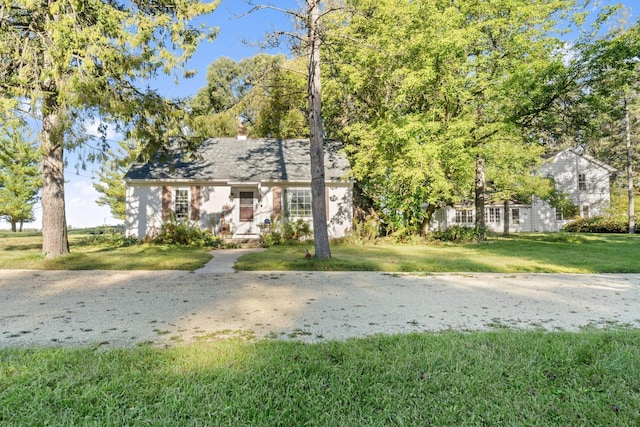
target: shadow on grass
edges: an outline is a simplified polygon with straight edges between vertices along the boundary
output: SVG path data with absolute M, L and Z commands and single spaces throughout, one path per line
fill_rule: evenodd
M 640 258 L 640 236 L 616 235 L 594 235 L 567 233 L 546 234 L 526 234 L 507 237 L 492 236 L 485 242 L 467 243 L 426 242 L 422 244 L 375 244 L 360 246 L 345 244 L 332 244 L 332 259 L 326 261 L 306 260 L 303 255 L 311 243 L 270 247 L 268 252 L 249 254 L 242 256 L 236 265 L 237 270 L 380 271 L 395 272 L 478 272 L 525 273 L 640 273 L 640 264 L 634 261 Z

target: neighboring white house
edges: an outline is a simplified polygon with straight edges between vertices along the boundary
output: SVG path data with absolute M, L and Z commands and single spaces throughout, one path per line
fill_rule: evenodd
M 124 177 L 126 188 L 126 235 L 141 238 L 157 229 L 173 213 L 177 219 L 188 219 L 197 222 L 201 228 L 210 230 L 216 234 L 225 233 L 234 238 L 258 237 L 265 225 L 275 216 L 285 216 L 290 220 L 302 219 L 311 223 L 311 178 L 308 140 L 212 138 L 205 141 L 197 154 L 197 159 L 190 160 L 177 152 L 171 162 L 154 161 L 134 164 Z M 353 206 L 351 181 L 345 178 L 351 170 L 348 161 L 340 151 L 340 145 L 333 141 L 325 141 L 325 181 L 329 237 L 341 237 L 351 230 Z
M 567 195 L 571 201 L 578 209 L 579 216 L 586 218 L 603 214 L 610 205 L 610 180 L 616 169 L 584 153 L 580 149 L 568 148 L 544 160 L 538 171 L 540 175 L 553 178 L 557 189 Z M 509 227 L 511 232 L 549 232 L 560 231 L 563 226 L 573 218 L 564 218 L 561 210 L 557 210 L 547 202 L 534 197 L 531 203 L 509 203 Z M 465 205 L 449 206 L 436 210 L 430 225 L 432 230 L 443 230 L 454 225 L 471 227 L 475 225 L 475 210 L 472 202 Z M 487 229 L 502 233 L 504 226 L 504 204 L 486 204 L 485 209 L 485 220 Z

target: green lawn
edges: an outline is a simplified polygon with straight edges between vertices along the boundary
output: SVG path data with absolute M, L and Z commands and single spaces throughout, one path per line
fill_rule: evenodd
M 506 238 L 493 236 L 483 243 L 432 243 L 410 245 L 382 244 L 363 246 L 336 244 L 332 245 L 332 259 L 327 261 L 307 260 L 304 256 L 307 248 L 313 253 L 313 244 L 274 246 L 266 252 L 249 254 L 241 258 L 236 267 L 241 270 L 311 270 L 344 271 L 431 272 L 502 272 L 507 273 L 528 272 L 581 273 L 640 273 L 640 235 L 553 233 L 543 234 L 519 234 Z
M 627 426 L 640 425 L 640 330 L 585 331 L 581 333 L 504 331 L 479 333 L 454 332 L 378 337 L 312 345 L 277 341 L 242 342 L 237 340 L 205 343 L 167 349 L 141 348 L 122 350 L 96 348 L 82 349 L 0 349 L 0 424 L 5 426 L 40 425 L 127 425 L 322 426 L 428 425 Z
M 184 270 L 191 271 L 201 267 L 211 258 L 210 249 L 196 246 L 179 246 L 150 244 L 122 246 L 118 236 L 107 233 L 103 235 L 90 234 L 94 229 L 70 231 L 69 236 L 71 255 L 46 260 L 41 253 L 42 238 L 40 233 L 33 232 L 15 233 L 0 230 L 0 269 L 36 269 L 59 270 Z
M 640 235 L 550 233 L 546 234 L 520 234 L 507 238 L 493 236 L 483 243 L 460 243 L 428 242 L 420 244 L 376 244 L 364 245 L 332 244 L 332 260 L 324 261 L 304 259 L 306 250 L 313 252 L 313 243 L 272 246 L 268 251 L 244 255 L 235 266 L 240 270 L 294 270 L 424 272 L 502 272 L 506 273 L 527 272 L 582 273 L 640 273 Z M 70 232 L 71 255 L 54 259 L 44 259 L 41 254 L 41 236 L 37 233 L 20 233 L 0 232 L 0 268 L 20 269 L 119 270 L 137 269 L 150 270 L 194 270 L 204 265 L 211 257 L 209 248 L 190 246 L 153 245 L 149 244 L 125 246 L 114 244 L 108 234 L 97 238 L 85 229 Z

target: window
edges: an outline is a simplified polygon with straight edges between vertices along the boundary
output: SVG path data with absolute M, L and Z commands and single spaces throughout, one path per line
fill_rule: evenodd
M 287 213 L 292 217 L 312 217 L 311 202 L 311 189 L 286 189 Z
M 582 217 L 586 219 L 589 218 L 589 205 L 583 205 L 582 208 Z
M 485 211 L 485 218 L 487 222 L 492 223 L 501 223 L 500 210 L 499 208 L 487 208 Z
M 580 191 L 585 191 L 587 190 L 586 175 L 584 174 L 579 174 L 578 177 L 578 186 Z
M 190 204 L 189 191 L 188 189 L 176 189 L 174 193 L 174 201 L 173 212 L 174 210 L 176 220 L 189 220 L 189 208 Z
M 468 223 L 473 223 L 473 212 L 472 210 L 464 209 L 456 209 L 455 214 L 455 223 L 461 224 Z
M 563 213 L 562 209 L 558 208 L 556 208 L 555 211 L 555 216 L 557 221 L 561 221 L 565 219 L 563 217 Z
M 514 224 L 520 224 L 520 213 L 519 208 L 513 208 L 515 209 L 511 209 L 511 223 Z

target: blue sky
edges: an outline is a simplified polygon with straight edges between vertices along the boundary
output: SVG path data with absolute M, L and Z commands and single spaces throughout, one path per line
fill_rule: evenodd
M 197 70 L 196 76 L 189 79 L 179 79 L 178 85 L 174 81 L 174 77 L 163 77 L 148 83 L 164 95 L 170 97 L 185 97 L 194 95 L 206 82 L 206 71 L 209 64 L 218 58 L 224 56 L 237 60 L 257 54 L 260 50 L 257 44 L 264 40 L 266 34 L 276 29 L 291 28 L 291 18 L 270 10 L 261 10 L 246 16 L 240 16 L 251 8 L 243 0 L 222 0 L 221 4 L 211 16 L 206 19 L 207 23 L 220 28 L 219 36 L 213 41 L 203 43 L 188 64 L 188 68 Z M 94 177 L 91 164 L 87 170 L 76 171 L 73 165 L 74 161 L 71 154 L 65 176 L 65 181 L 67 222 L 73 228 L 89 227 L 107 224 L 112 225 L 120 222 L 112 218 L 108 207 L 98 206 L 95 202 L 99 195 L 93 188 Z M 301 1 L 295 0 L 271 0 L 272 4 L 284 9 L 298 7 Z M 637 18 L 640 7 L 637 0 L 625 0 L 621 2 L 631 9 Z M 24 224 L 26 228 L 41 228 L 41 211 L 38 204 L 35 213 L 38 221 L 30 224 Z M 603 0 L 604 5 L 618 3 L 610 0 Z M 2 222 L 0 228 L 9 228 L 9 224 Z M 267 1 L 256 0 L 257 3 L 267 3 Z

